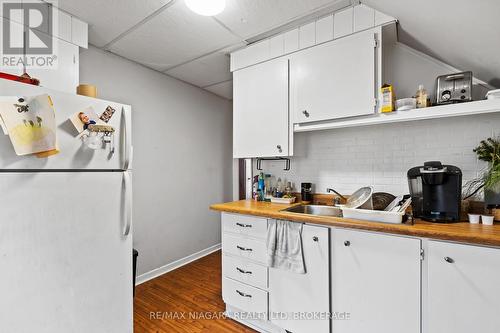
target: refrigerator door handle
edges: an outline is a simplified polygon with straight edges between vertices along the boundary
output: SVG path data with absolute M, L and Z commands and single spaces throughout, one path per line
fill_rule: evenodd
M 123 168 L 124 170 L 128 170 L 131 164 L 132 158 L 132 147 L 131 138 L 130 119 L 129 119 L 131 115 L 129 115 L 125 107 L 122 107 L 122 117 L 124 125 L 123 127 L 124 131 L 124 138 L 123 142 L 125 146 L 124 149 L 124 164 Z
M 130 175 L 131 174 L 127 171 L 123 173 L 124 181 L 125 203 L 125 226 L 123 232 L 123 234 L 125 237 L 129 235 L 131 227 L 132 221 L 132 206 L 133 202 L 132 191 L 132 184 Z

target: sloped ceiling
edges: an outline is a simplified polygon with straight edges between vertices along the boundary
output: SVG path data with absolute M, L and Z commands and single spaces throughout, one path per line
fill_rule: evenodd
M 229 70 L 229 52 L 259 38 L 268 32 L 278 30 L 303 18 L 310 19 L 324 14 L 326 10 L 358 3 L 354 0 L 227 0 L 226 10 L 215 17 L 200 16 L 188 10 L 183 0 L 59 0 L 59 7 L 89 23 L 89 38 L 91 44 L 202 88 L 228 99 L 232 98 L 232 76 Z M 500 88 L 500 0 L 362 0 L 361 2 L 398 19 L 400 23 L 399 41 L 458 68 L 473 71 L 476 77 Z
M 400 24 L 399 29 L 399 41 L 411 47 L 460 69 L 474 71 L 474 76 L 496 87 L 500 87 L 500 0 L 365 0 L 361 2 L 371 7 L 397 18 Z

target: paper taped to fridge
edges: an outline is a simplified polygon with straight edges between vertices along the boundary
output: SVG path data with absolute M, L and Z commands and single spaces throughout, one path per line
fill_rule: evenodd
M 3 124 L 9 136 L 15 151 L 19 156 L 57 150 L 57 143 L 55 113 L 52 101 L 46 93 L 42 95 L 27 97 L 5 97 L 0 100 L 0 115 L 3 121 Z

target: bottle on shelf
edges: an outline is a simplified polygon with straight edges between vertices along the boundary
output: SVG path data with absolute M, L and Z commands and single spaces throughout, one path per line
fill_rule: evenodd
M 420 84 L 416 93 L 416 97 L 415 95 L 416 100 L 416 104 L 417 108 L 424 108 L 429 106 L 429 101 L 427 92 L 422 84 Z

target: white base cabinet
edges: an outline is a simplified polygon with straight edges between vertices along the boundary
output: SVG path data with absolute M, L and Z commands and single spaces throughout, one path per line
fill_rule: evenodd
M 266 234 L 268 218 L 222 213 L 223 282 L 222 291 L 228 316 L 260 332 L 273 333 L 366 333 L 468 333 L 472 332 L 497 333 L 500 327 L 500 249 L 340 228 L 304 224 L 302 232 L 303 253 L 306 267 L 306 275 L 268 267 L 267 260 Z
M 330 329 L 329 272 L 329 228 L 304 224 L 302 232 L 302 244 L 306 270 L 306 274 L 299 274 L 275 268 L 269 268 L 269 309 L 271 316 L 270 320 L 276 325 L 294 333 L 329 333 Z
M 500 329 L 500 250 L 498 249 L 433 241 L 429 241 L 428 248 L 428 262 L 427 323 L 427 333 L 468 333 L 472 332 L 491 333 L 498 333 Z
M 334 229 L 332 239 L 332 258 L 331 262 L 332 280 L 332 312 L 342 314 L 347 313 L 348 318 L 344 319 L 332 320 L 333 332 L 338 333 L 420 333 L 421 321 L 421 261 L 420 257 L 421 241 L 416 239 L 342 229 Z

